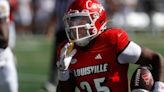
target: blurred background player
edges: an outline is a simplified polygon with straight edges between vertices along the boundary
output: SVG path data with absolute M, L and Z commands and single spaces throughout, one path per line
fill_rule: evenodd
M 49 29 L 48 30 L 49 25 L 49 21 L 51 21 L 51 15 L 52 15 L 55 4 L 55 0 L 33 0 L 31 1 L 32 11 L 32 18 L 31 29 L 33 30 L 31 30 L 33 34 L 47 34 L 47 33 Z
M 14 18 L 16 23 L 17 34 L 18 33 L 25 34 L 29 33 L 27 34 L 31 33 L 31 28 L 32 16 L 32 12 L 31 1 L 34 1 L 32 0 L 18 0 L 18 6 L 17 13 L 16 13 Z
M 125 30 L 118 28 L 107 28 L 106 25 L 109 21 L 106 21 L 106 12 L 102 5 L 101 5 L 95 0 L 77 0 L 73 2 L 64 16 L 65 29 L 68 39 L 59 46 L 58 53 L 58 64 L 57 62 L 59 73 L 58 75 L 59 81 L 57 88 L 57 92 L 75 92 L 75 88 L 78 87 L 81 92 L 119 92 L 121 89 L 121 92 L 128 92 L 129 89 L 127 73 L 128 73 L 129 64 L 135 64 L 143 66 L 152 66 L 152 74 L 155 82 L 152 91 L 155 92 L 164 92 L 164 68 L 163 70 L 164 62 L 164 58 L 160 54 L 149 49 L 139 45 L 133 41 L 130 40 Z
M 64 24 L 62 20 L 65 12 L 66 12 L 66 11 L 68 7 L 74 0 L 55 0 L 54 4 L 55 3 L 54 11 L 52 17 L 52 19 L 50 20 L 55 21 L 55 28 L 53 44 L 52 57 L 50 65 L 49 77 L 47 83 L 45 85 L 44 89 L 48 92 L 54 92 L 52 91 L 56 90 L 57 80 L 57 68 L 56 64 L 57 60 L 57 55 L 56 57 L 57 53 L 56 48 L 60 42 L 61 42 L 67 39 L 66 36 L 65 30 L 64 28 Z
M 15 21 L 14 16 L 15 18 L 15 14 L 18 8 L 18 1 L 16 0 L 8 0 L 10 4 L 10 19 L 9 32 L 9 47 L 12 49 L 14 49 L 16 41 L 16 32 Z
M 0 0 L 0 91 L 3 92 L 18 92 L 18 84 L 17 73 L 15 65 L 14 56 L 11 49 L 8 44 L 9 38 L 9 33 L 10 17 L 10 5 L 8 1 L 6 0 Z

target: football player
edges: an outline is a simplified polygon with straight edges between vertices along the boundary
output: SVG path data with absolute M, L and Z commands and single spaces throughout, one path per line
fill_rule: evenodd
M 9 20 L 10 10 L 10 6 L 8 1 L 6 0 L 0 0 L 0 92 L 18 92 L 18 86 L 17 73 L 15 65 L 14 57 L 10 47 L 8 46 L 9 34 L 9 26 L 10 18 Z
M 164 67 L 164 59 L 162 55 L 147 48 L 139 45 L 133 41 L 129 40 L 127 33 L 123 29 L 115 28 L 107 28 L 106 25 L 108 21 L 106 21 L 106 12 L 102 5 L 95 0 L 77 0 L 71 4 L 63 19 L 65 23 L 65 28 L 67 35 L 68 41 L 63 42 L 58 49 L 58 60 L 57 67 L 58 65 L 59 82 L 57 88 L 57 92 L 75 92 L 75 87 L 79 88 L 80 92 L 128 92 L 128 76 L 127 78 L 128 67 L 130 63 L 134 64 L 138 64 L 142 66 L 152 66 L 152 73 L 155 81 L 154 85 L 153 92 L 164 92 L 164 70 L 161 68 Z
M 17 11 L 18 7 L 18 1 L 16 0 L 8 0 L 8 1 L 10 4 L 10 19 L 9 32 L 9 42 L 8 40 L 9 44 L 9 47 L 12 49 L 14 49 L 16 40 L 16 31 L 14 17 L 14 13 Z

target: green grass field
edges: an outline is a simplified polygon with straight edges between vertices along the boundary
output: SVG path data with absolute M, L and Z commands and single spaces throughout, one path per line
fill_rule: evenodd
M 39 92 L 39 90 L 43 84 L 47 79 L 48 76 L 47 76 L 49 68 L 50 61 L 52 48 L 52 40 L 47 39 L 45 36 L 37 35 L 29 36 L 21 35 L 17 35 L 17 41 L 16 46 L 14 50 L 14 52 L 17 58 L 17 66 L 19 77 L 19 92 Z M 164 54 L 164 33 L 161 33 L 157 35 L 153 35 L 149 33 L 129 33 L 130 39 L 132 39 L 139 44 L 143 46 L 149 47 L 155 51 L 160 52 L 163 56 Z M 130 77 L 136 67 L 137 66 L 131 65 L 130 66 L 129 73 L 129 77 Z
M 16 47 L 14 50 L 15 53 L 17 58 L 17 65 L 19 76 L 19 92 L 38 92 L 38 91 L 41 87 L 45 81 L 46 81 L 49 68 L 50 61 L 51 55 L 51 49 L 52 45 L 51 44 L 52 42 L 44 37 L 45 36 L 40 36 L 36 35 L 38 36 L 18 36 L 17 38 L 17 42 Z

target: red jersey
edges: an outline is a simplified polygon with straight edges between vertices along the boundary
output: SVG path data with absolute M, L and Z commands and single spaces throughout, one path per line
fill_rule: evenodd
M 125 49 L 129 42 L 128 37 L 124 30 L 119 29 L 115 28 L 113 28 L 103 32 L 91 42 L 91 44 L 89 48 L 84 50 L 75 45 L 75 47 L 73 48 L 77 49 L 77 52 L 73 58 L 69 67 L 70 72 L 74 75 L 77 87 L 80 89 L 80 92 L 128 92 L 128 80 L 127 76 L 128 68 L 128 64 L 119 64 L 117 58 L 120 53 Z

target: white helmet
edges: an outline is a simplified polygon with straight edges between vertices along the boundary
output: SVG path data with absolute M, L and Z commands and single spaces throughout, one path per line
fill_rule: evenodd
M 8 1 L 6 0 L 0 0 L 0 18 L 8 18 L 10 13 L 10 6 Z

